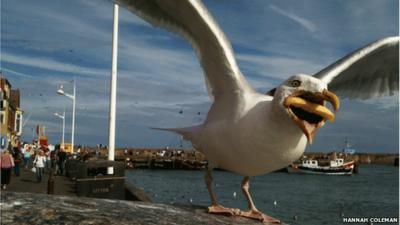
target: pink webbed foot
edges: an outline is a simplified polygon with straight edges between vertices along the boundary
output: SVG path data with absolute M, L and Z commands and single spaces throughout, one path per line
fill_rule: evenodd
M 208 213 L 213 214 L 224 215 L 229 216 L 240 215 L 240 209 L 234 208 L 227 208 L 220 205 L 212 205 L 208 207 Z
M 256 210 L 249 210 L 251 211 L 241 212 L 240 211 L 240 216 L 244 217 L 261 221 L 261 222 L 269 224 L 269 223 L 276 224 L 281 224 L 280 220 L 274 218 L 264 214 L 263 213 Z

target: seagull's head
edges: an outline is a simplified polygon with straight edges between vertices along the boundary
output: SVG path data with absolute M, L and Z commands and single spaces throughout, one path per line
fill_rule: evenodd
M 340 103 L 338 97 L 327 89 L 327 84 L 319 79 L 312 76 L 302 74 L 298 74 L 291 77 L 282 83 L 276 90 L 274 94 L 274 100 L 278 107 L 282 108 L 293 121 L 303 132 L 309 143 L 311 143 L 316 133 L 317 129 L 323 126 L 326 120 L 333 122 L 335 118 L 335 114 L 328 108 L 325 106 L 327 101 L 331 103 L 334 112 L 338 111 Z

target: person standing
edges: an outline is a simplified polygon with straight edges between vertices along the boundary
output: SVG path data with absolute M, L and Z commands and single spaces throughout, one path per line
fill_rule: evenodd
M 67 155 L 65 151 L 63 150 L 65 149 L 60 149 L 59 153 L 58 154 L 58 163 L 60 175 L 64 175 L 65 171 L 64 172 L 65 168 L 65 164 L 67 157 Z
M 54 171 L 52 171 L 54 175 L 58 174 L 57 156 L 59 150 L 58 149 L 56 150 L 51 151 L 50 155 L 51 161 L 51 169 Z
M 5 150 L 0 156 L 1 177 L 1 187 L 2 189 L 6 189 L 6 187 L 10 182 L 11 176 L 11 172 L 12 168 L 14 165 L 14 161 L 11 154 L 10 154 L 8 150 Z
M 35 167 L 36 167 L 36 172 L 37 182 L 40 183 L 42 179 L 43 174 L 46 163 L 46 155 L 45 155 L 43 150 L 40 150 L 38 154 L 36 156 L 33 162 Z
M 24 152 L 24 165 L 27 170 L 28 168 L 31 155 L 31 148 L 29 145 L 28 149 Z
M 44 153 L 46 157 L 46 163 L 45 165 L 46 171 L 50 173 L 51 169 L 51 155 L 50 155 L 51 153 L 49 149 L 47 148 L 45 148 L 44 151 Z
M 22 160 L 21 153 L 20 149 L 17 147 L 15 147 L 13 153 L 14 167 L 14 174 L 17 176 L 21 175 L 20 174 L 20 165 Z

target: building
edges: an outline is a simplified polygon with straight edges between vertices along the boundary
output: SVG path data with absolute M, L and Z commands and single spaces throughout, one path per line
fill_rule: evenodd
M 3 149 L 11 144 L 11 147 L 17 145 L 19 141 L 22 134 L 23 111 L 20 107 L 20 91 L 17 89 L 12 89 L 12 87 L 8 80 L 2 76 L 0 71 L 0 139 L 0 148 Z

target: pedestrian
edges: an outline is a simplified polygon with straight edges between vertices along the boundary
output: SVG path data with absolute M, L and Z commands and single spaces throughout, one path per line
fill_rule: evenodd
M 7 186 L 10 182 L 11 176 L 11 172 L 12 168 L 14 165 L 14 161 L 11 154 L 10 154 L 8 150 L 5 150 L 0 156 L 1 177 L 1 187 L 2 189 L 6 189 L 6 184 Z
M 57 160 L 57 155 L 59 150 L 58 149 L 56 150 L 51 151 L 50 155 L 51 161 L 51 167 L 53 174 L 57 174 L 58 169 Z
M 12 155 L 13 156 L 14 164 L 14 174 L 17 176 L 21 175 L 20 174 L 20 165 L 22 160 L 21 153 L 21 152 L 18 147 L 15 147 Z
M 46 147 L 44 151 L 46 158 L 46 166 L 45 164 L 46 171 L 50 173 L 51 169 L 51 155 L 50 155 L 51 153 L 49 149 L 47 148 Z
M 42 179 L 43 174 L 46 163 L 46 155 L 45 155 L 43 150 L 40 150 L 38 154 L 36 156 L 33 162 L 35 167 L 36 167 L 36 172 L 37 182 L 40 183 Z
M 65 151 L 61 148 L 59 153 L 58 154 L 58 162 L 60 175 L 64 175 L 65 171 L 64 172 L 65 168 L 65 164 L 67 157 L 67 155 Z
M 30 145 L 24 153 L 24 165 L 27 170 L 29 166 L 29 163 L 31 155 L 31 148 Z
M 22 146 L 20 149 L 22 154 L 24 154 L 27 149 L 27 148 L 26 144 L 22 144 L 21 146 Z

